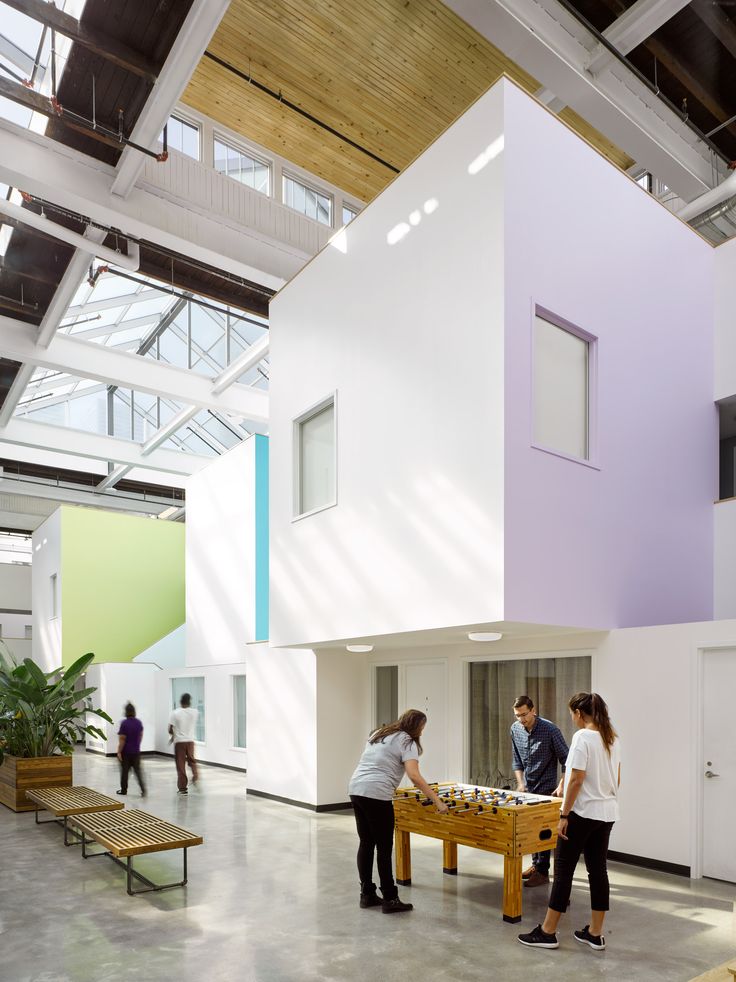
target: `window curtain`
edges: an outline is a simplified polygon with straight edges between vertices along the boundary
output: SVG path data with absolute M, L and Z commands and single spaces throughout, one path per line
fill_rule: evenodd
M 515 786 L 509 730 L 514 720 L 512 705 L 518 696 L 525 694 L 532 699 L 539 715 L 559 725 L 569 745 L 573 730 L 567 707 L 570 698 L 576 691 L 590 691 L 591 660 L 589 656 L 562 658 L 542 658 L 470 663 L 470 782 L 483 786 L 500 787 Z

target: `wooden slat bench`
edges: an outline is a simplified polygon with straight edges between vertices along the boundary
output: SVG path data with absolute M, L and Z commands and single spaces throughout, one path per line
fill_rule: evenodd
M 68 826 L 69 817 L 93 813 L 117 812 L 124 808 L 125 803 L 83 786 L 41 788 L 26 791 L 26 796 L 35 803 L 35 824 L 46 824 L 52 822 L 62 825 L 64 829 L 64 846 L 76 845 L 81 840 Z M 56 816 L 52 819 L 40 821 L 38 816 L 41 808 L 46 810 Z M 69 842 L 70 831 L 74 838 Z
M 119 812 L 78 816 L 73 819 L 73 824 L 81 833 L 83 858 L 87 859 L 99 855 L 106 855 L 127 870 L 127 893 L 131 895 L 183 886 L 187 883 L 187 848 L 203 844 L 202 837 L 142 811 L 136 810 L 126 810 Z M 134 869 L 132 861 L 135 856 L 174 849 L 183 849 L 183 879 L 174 883 L 156 885 Z M 104 852 L 88 853 L 87 848 L 88 841 L 94 841 L 103 847 Z M 144 889 L 133 890 L 132 885 L 133 876 L 147 885 Z

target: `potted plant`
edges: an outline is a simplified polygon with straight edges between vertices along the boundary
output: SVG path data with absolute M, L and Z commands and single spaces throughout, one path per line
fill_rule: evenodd
M 90 697 L 96 688 L 75 689 L 75 684 L 94 658 L 92 653 L 86 654 L 65 670 L 60 668 L 46 674 L 29 658 L 18 664 L 0 641 L 0 802 L 15 811 L 35 810 L 36 805 L 25 797 L 25 790 L 37 787 L 58 787 L 72 785 L 72 755 L 75 743 L 85 734 L 106 737 L 102 730 L 87 722 L 87 714 L 91 713 L 107 721 L 113 722 L 106 713 L 92 707 Z

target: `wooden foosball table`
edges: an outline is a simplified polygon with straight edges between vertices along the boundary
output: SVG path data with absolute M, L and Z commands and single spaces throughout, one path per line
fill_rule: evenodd
M 394 797 L 396 866 L 397 882 L 403 885 L 411 884 L 410 832 L 439 839 L 443 841 L 443 873 L 457 875 L 457 845 L 464 845 L 503 855 L 504 863 L 503 920 L 514 923 L 520 921 L 522 912 L 522 856 L 554 849 L 562 799 L 528 793 L 522 793 L 457 783 L 443 783 L 431 785 L 449 808 L 448 814 L 440 814 L 424 794 L 416 788 L 400 788 Z

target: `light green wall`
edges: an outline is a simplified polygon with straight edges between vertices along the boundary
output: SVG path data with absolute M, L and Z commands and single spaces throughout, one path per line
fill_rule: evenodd
M 182 624 L 185 619 L 185 528 L 183 524 L 130 516 L 79 507 L 61 507 L 62 661 L 67 666 L 84 652 L 93 651 L 97 662 L 128 662 L 152 644 Z

